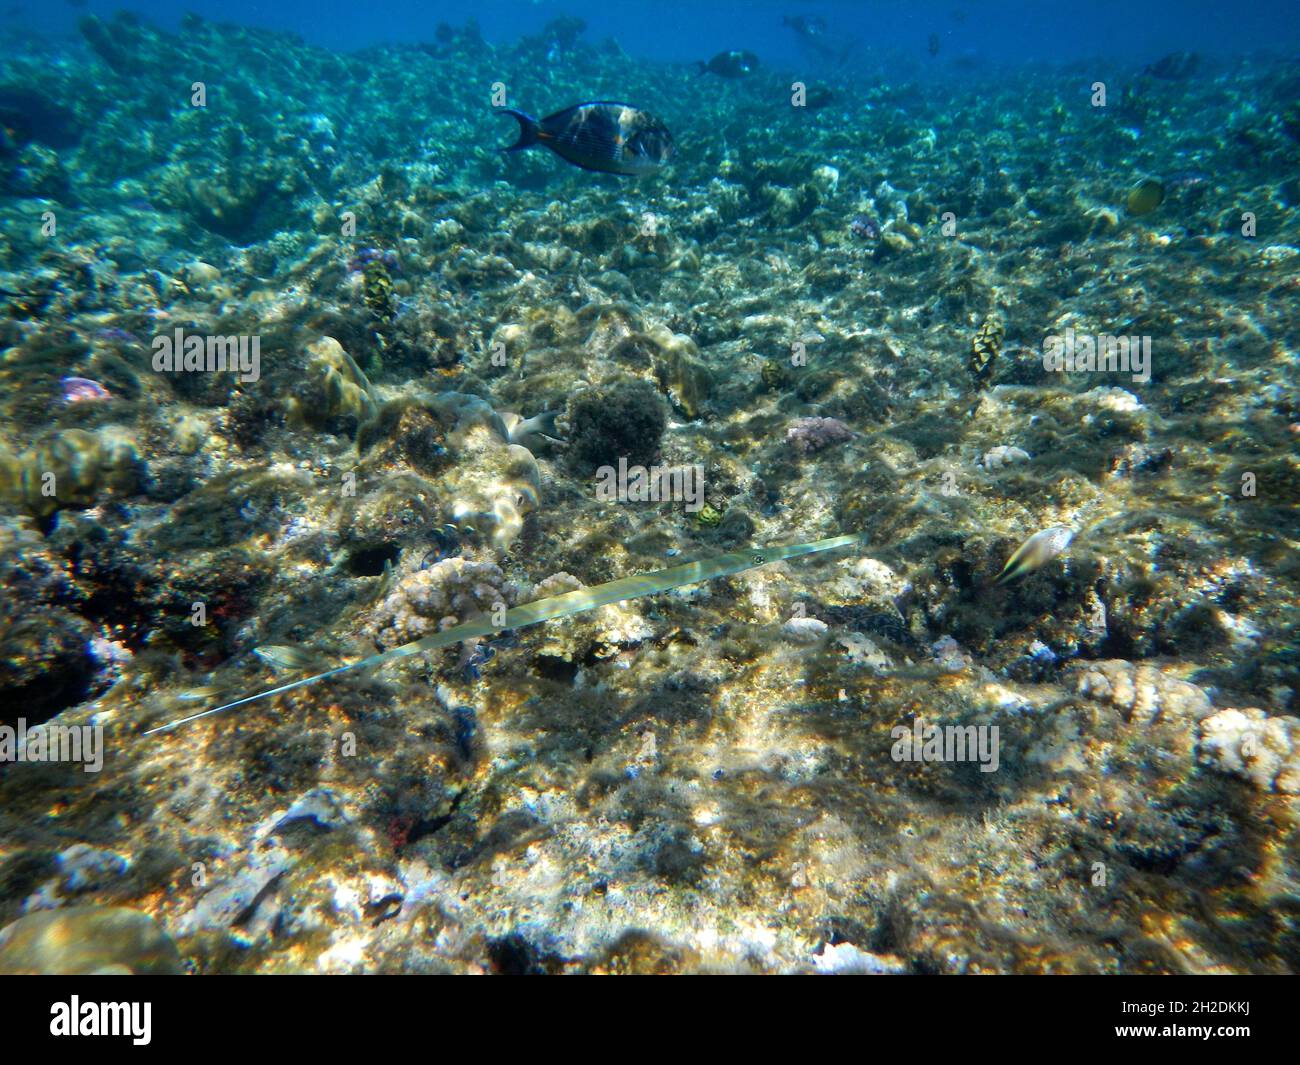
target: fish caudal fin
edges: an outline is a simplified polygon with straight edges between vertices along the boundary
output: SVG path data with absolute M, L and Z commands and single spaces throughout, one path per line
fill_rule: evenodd
M 537 434 L 553 439 L 557 437 L 556 421 L 561 411 L 557 410 L 544 412 L 519 423 L 511 430 L 509 438 L 512 443 L 520 443 L 524 439 L 532 435 Z
M 499 149 L 503 152 L 511 152 L 523 150 L 537 143 L 539 139 L 540 129 L 538 121 L 526 113 L 514 109 L 500 108 L 499 113 L 507 114 L 515 118 L 518 122 L 520 127 L 518 139 L 513 145 Z

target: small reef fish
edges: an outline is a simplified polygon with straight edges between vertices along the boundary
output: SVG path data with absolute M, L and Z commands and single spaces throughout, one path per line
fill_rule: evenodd
M 734 79 L 745 77 L 759 68 L 760 64 L 758 57 L 753 53 L 746 50 L 730 50 L 716 55 L 706 62 L 697 62 L 698 72 L 702 74 L 709 72 L 725 78 Z
M 1200 66 L 1200 56 L 1181 50 L 1170 54 L 1149 65 L 1142 71 L 1142 75 L 1167 80 L 1183 80 L 1193 75 Z
M 835 95 L 830 89 L 823 87 L 818 87 L 808 94 L 804 107 L 807 111 L 817 111 L 831 104 L 835 99 Z
M 476 640 L 466 641 L 465 650 L 462 656 L 462 674 L 467 682 L 479 681 L 482 675 L 481 667 L 492 660 L 501 648 L 516 646 L 519 638 L 508 632 L 494 641 Z
M 254 654 L 278 671 L 297 672 L 312 668 L 319 668 L 323 663 L 319 655 L 307 649 L 294 645 L 265 645 L 254 648 Z
M 630 176 L 640 176 L 656 171 L 673 156 L 675 146 L 671 133 L 658 118 L 629 104 L 610 101 L 596 101 L 575 105 L 539 120 L 518 110 L 503 107 L 499 112 L 514 117 L 520 125 L 519 140 L 500 151 L 514 153 L 541 143 L 567 161 L 586 170 Z
M 867 215 L 857 215 L 849 223 L 849 232 L 858 240 L 873 242 L 880 239 L 880 233 L 879 226 Z
M 452 709 L 451 714 L 453 729 L 453 737 L 456 750 L 463 761 L 470 762 L 474 761 L 474 751 L 478 727 L 477 717 L 473 708 L 462 704 Z
M 822 59 L 842 63 L 858 42 L 856 38 L 848 39 L 838 38 L 828 32 L 827 23 L 820 16 L 783 16 L 782 25 L 789 28 L 798 35 L 803 46 Z
M 801 36 L 806 37 L 821 36 L 827 33 L 827 25 L 824 19 L 819 16 L 810 16 L 801 15 L 793 17 L 784 15 L 782 25 L 788 27 Z
M 1068 527 L 1059 526 L 1044 529 L 1030 537 L 1015 551 L 993 583 L 997 585 L 1005 584 L 1036 571 L 1067 548 L 1075 536 L 1074 530 Z
M 1005 325 L 997 314 L 990 314 L 981 325 L 972 341 L 971 349 L 968 361 L 968 370 L 974 379 L 974 386 L 977 392 L 987 387 L 992 375 L 993 365 L 1001 349 L 1005 334 Z
M 1129 192 L 1126 198 L 1126 209 L 1129 215 L 1137 217 L 1150 213 L 1158 208 L 1165 198 L 1165 185 L 1157 179 L 1149 178 L 1142 181 Z
M 93 335 L 95 339 L 112 343 L 140 345 L 142 341 L 133 333 L 119 327 L 107 327 L 95 330 Z
M 313 675 L 289 682 L 146 730 L 142 736 L 163 732 L 229 709 L 292 691 L 348 672 L 371 669 L 385 663 L 443 648 L 454 644 L 596 609 L 602 606 L 653 594 L 749 570 L 773 562 L 822 552 L 861 542 L 866 534 L 856 533 L 791 545 L 750 548 L 568 592 L 512 608 L 505 613 L 502 625 L 495 624 L 488 614 L 400 646 Z
M 1210 175 L 1202 171 L 1192 170 L 1181 170 L 1168 175 L 1165 181 L 1166 188 L 1172 191 L 1183 192 L 1194 191 L 1199 192 L 1207 189 L 1210 182 Z
M 421 561 L 419 568 L 426 569 L 440 561 L 459 553 L 461 542 L 461 528 L 454 524 L 446 523 L 431 532 L 430 537 L 434 546 L 427 550 Z M 472 532 L 472 527 L 465 530 Z

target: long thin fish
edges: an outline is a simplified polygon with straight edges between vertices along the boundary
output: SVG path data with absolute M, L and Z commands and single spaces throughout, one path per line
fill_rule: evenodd
M 865 534 L 843 535 L 800 544 L 748 549 L 633 576 L 531 602 L 507 611 L 502 625 L 495 625 L 488 614 L 398 647 L 317 674 L 300 679 L 146 730 L 143 736 L 165 731 L 235 707 L 275 696 L 343 674 L 445 647 L 468 639 L 524 627 L 608 605 L 748 570 L 772 562 L 822 552 L 861 541 Z

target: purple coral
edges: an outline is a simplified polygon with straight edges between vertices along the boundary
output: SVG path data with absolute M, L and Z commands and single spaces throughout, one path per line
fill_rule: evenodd
M 786 441 L 803 454 L 815 453 L 833 444 L 844 442 L 853 438 L 856 434 L 840 421 L 834 418 L 816 417 L 797 419 L 786 431 Z
M 363 272 L 370 264 L 379 263 L 391 271 L 401 271 L 398 257 L 395 251 L 371 247 L 367 247 L 359 250 L 353 258 L 349 261 L 348 268 L 350 272 Z

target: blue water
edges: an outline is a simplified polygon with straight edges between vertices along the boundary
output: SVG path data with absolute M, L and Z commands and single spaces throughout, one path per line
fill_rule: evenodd
M 1086 3 L 994 2 L 987 0 L 820 0 L 654 0 L 598 3 L 591 0 L 475 0 L 471 2 L 392 0 L 360 4 L 343 0 L 279 0 L 273 4 L 240 0 L 143 0 L 125 5 L 90 0 L 83 6 L 46 0 L 12 0 L 0 5 L 0 27 L 29 29 L 52 34 L 74 32 L 77 19 L 88 12 L 105 16 L 124 7 L 142 18 L 173 29 L 190 10 L 206 18 L 291 31 L 330 48 L 360 48 L 380 42 L 411 42 L 430 39 L 439 21 L 460 24 L 475 16 L 488 40 L 500 44 L 537 31 L 558 15 L 575 15 L 587 20 L 587 40 L 613 36 L 630 56 L 690 61 L 726 48 L 747 47 L 773 65 L 800 60 L 795 36 L 781 25 L 783 15 L 821 16 L 832 31 L 860 38 L 866 52 L 908 53 L 929 61 L 927 46 L 930 33 L 940 38 L 939 62 L 966 54 L 994 60 L 1036 59 L 1056 61 L 1095 57 L 1140 61 L 1178 48 L 1213 54 L 1295 54 L 1300 48 L 1300 4 L 1286 0 L 1226 3 L 1221 0 L 1092 0 Z

